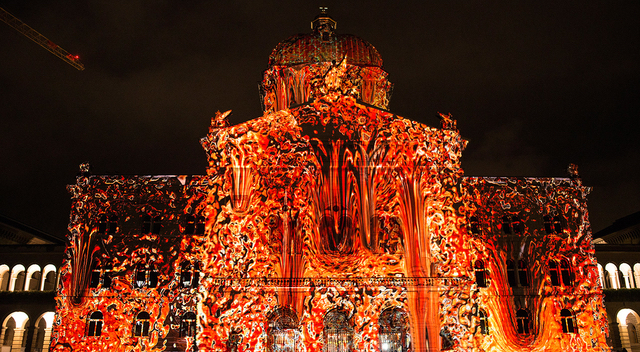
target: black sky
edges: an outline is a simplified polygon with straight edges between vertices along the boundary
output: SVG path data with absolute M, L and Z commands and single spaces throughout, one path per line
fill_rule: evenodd
M 87 70 L 80 72 L 0 22 L 0 213 L 57 236 L 65 234 L 71 202 L 64 186 L 74 182 L 80 162 L 91 162 L 94 173 L 141 174 L 205 174 L 206 158 L 198 140 L 207 134 L 210 118 L 218 110 L 233 109 L 232 122 L 237 123 L 261 116 L 257 86 L 274 45 L 292 35 L 310 31 L 309 22 L 323 4 L 338 23 L 337 32 L 356 34 L 376 46 L 395 86 L 390 106 L 391 112 L 438 127 L 437 112 L 452 113 L 469 145 L 461 160 L 466 175 L 491 176 L 565 176 L 568 163 L 577 163 L 584 183 L 594 188 L 588 199 L 592 229 L 601 230 L 616 219 L 640 210 L 640 141 L 640 1 L 569 2 L 533 1 L 380 1 L 368 2 L 324 1 L 320 3 L 293 1 L 264 2 L 232 1 L 86 1 L 70 3 L 43 1 L 0 1 L 1 6 L 68 51 L 79 55 Z

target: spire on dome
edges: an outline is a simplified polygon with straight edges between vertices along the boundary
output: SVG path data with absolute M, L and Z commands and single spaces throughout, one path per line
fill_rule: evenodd
M 329 38 L 333 33 L 337 26 L 337 22 L 330 16 L 326 13 L 328 9 L 327 7 L 319 7 L 321 13 L 315 17 L 313 21 L 311 21 L 311 27 L 314 32 L 321 35 L 323 40 L 329 40 Z

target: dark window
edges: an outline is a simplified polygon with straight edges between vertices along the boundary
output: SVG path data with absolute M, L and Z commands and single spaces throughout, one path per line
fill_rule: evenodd
M 554 260 L 549 260 L 548 263 L 550 279 L 553 286 L 560 286 L 560 271 L 557 262 Z
M 102 269 L 98 266 L 95 266 L 91 273 L 90 286 L 92 288 L 97 288 L 100 282 L 101 274 Z
M 133 335 L 136 337 L 145 337 L 149 336 L 150 321 L 150 317 L 149 313 L 145 312 L 140 312 L 136 317 L 134 324 Z
M 183 314 L 181 318 L 180 333 L 180 337 L 195 337 L 196 333 L 196 314 L 192 312 L 188 312 Z
M 562 328 L 564 333 L 577 333 L 577 327 L 575 323 L 574 315 L 572 311 L 568 309 L 562 309 L 561 312 L 561 320 Z
M 96 288 L 100 286 L 103 288 L 110 288 L 112 280 L 111 279 L 111 275 L 112 267 L 109 265 L 104 267 L 104 268 L 97 264 L 91 272 L 90 287 L 92 288 Z
M 571 269 L 568 260 L 564 259 L 562 259 L 560 263 L 560 269 L 562 280 L 562 284 L 565 286 L 572 286 L 571 271 Z
M 200 274 L 199 270 L 199 266 L 197 263 L 193 264 L 187 261 L 184 261 L 181 266 L 180 279 L 180 283 L 181 287 L 186 288 L 196 288 L 199 284 L 199 278 Z
M 490 334 L 489 333 L 489 325 L 488 318 L 485 311 L 481 309 L 480 309 L 478 313 L 479 322 L 479 326 L 481 334 L 486 335 Z
M 324 320 L 324 344 L 327 351 L 338 352 L 349 352 L 352 342 L 352 337 L 353 331 L 349 324 L 346 312 L 337 309 L 333 309 L 326 313 Z
M 520 219 L 516 216 L 512 216 L 511 219 L 511 226 L 514 233 L 518 234 L 522 234 L 523 232 L 523 225 Z
M 563 231 L 564 226 L 563 223 L 562 217 L 559 215 L 555 215 L 553 216 L 549 215 L 545 215 L 543 218 L 545 232 L 549 234 L 561 234 Z
M 384 310 L 381 314 L 379 320 L 379 344 L 382 352 L 392 351 L 397 352 L 407 352 L 411 350 L 411 343 L 409 317 L 405 310 L 397 308 L 390 308 Z
M 349 247 L 353 231 L 353 224 L 351 219 L 348 215 L 346 211 L 340 211 L 340 207 L 336 206 L 325 212 L 320 224 L 320 233 L 322 237 L 324 246 L 328 252 L 343 252 L 350 249 Z
M 529 286 L 529 281 L 528 264 L 526 260 L 522 259 L 518 261 L 518 268 L 519 282 L 520 286 L 524 286 L 525 287 Z
M 118 217 L 115 215 L 111 215 L 103 214 L 99 216 L 98 225 L 98 232 L 104 234 L 112 234 L 116 233 L 117 229 L 118 221 Z
M 484 264 L 485 263 L 481 260 L 477 260 L 474 264 L 474 268 L 476 280 L 476 283 L 478 287 L 487 287 L 487 283 L 488 279 L 486 270 Z
M 87 336 L 91 337 L 96 336 L 101 336 L 103 324 L 103 314 L 99 311 L 94 311 L 90 316 L 88 320 L 87 332 Z
M 201 216 L 187 215 L 185 218 L 185 225 L 184 234 L 193 235 L 193 234 L 198 235 L 203 235 L 205 231 L 205 219 Z
M 604 287 L 605 289 L 609 289 L 612 288 L 611 283 L 611 276 L 608 270 L 604 270 Z
M 531 324 L 529 312 L 527 310 L 523 309 L 519 309 L 517 312 L 516 316 L 517 324 L 517 332 L 520 334 L 529 334 L 530 332 L 530 324 Z
M 481 234 L 480 225 L 477 217 L 473 216 L 469 218 L 469 222 L 470 230 L 473 234 Z
M 511 224 L 511 219 L 508 217 L 510 216 L 503 216 L 502 221 L 502 228 L 504 233 L 506 234 L 510 234 L 512 233 Z
M 557 215 L 553 217 L 553 227 L 556 233 L 561 234 L 563 231 L 563 227 L 564 229 L 562 218 L 558 215 Z
M 153 217 L 147 214 L 143 216 L 143 220 L 142 233 L 145 234 L 159 234 L 162 224 L 162 217 L 160 216 L 155 216 Z
M 146 265 L 142 264 L 139 264 L 135 274 L 135 280 L 134 285 L 138 288 L 142 288 L 146 287 L 149 288 L 153 288 L 157 286 L 158 282 L 158 273 L 156 269 L 154 264 L 150 264 Z
M 511 287 L 515 287 L 517 286 L 516 277 L 516 273 L 515 264 L 513 260 L 509 259 L 506 263 L 507 269 L 507 274 L 508 282 Z

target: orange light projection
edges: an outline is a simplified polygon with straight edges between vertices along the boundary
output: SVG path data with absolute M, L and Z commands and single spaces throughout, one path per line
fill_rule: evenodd
M 201 141 L 210 163 L 204 176 L 93 176 L 84 164 L 76 184 L 69 187 L 73 199 L 66 261 L 62 267 L 52 351 L 104 351 L 606 351 L 607 323 L 590 234 L 586 201 L 588 190 L 577 178 L 499 178 L 463 176 L 459 158 L 466 145 L 450 115 L 440 115 L 443 128 L 434 128 L 386 112 L 391 87 L 374 48 L 351 37 L 344 41 L 355 45 L 322 44 L 331 41 L 335 22 L 316 18 L 314 40 L 290 38 L 273 55 L 262 85 L 264 116 L 230 127 L 227 112 L 214 116 L 208 135 Z M 315 45 L 311 55 L 294 56 L 307 45 Z M 348 49 L 358 50 L 357 60 L 350 60 Z M 339 60 L 326 60 L 329 53 Z

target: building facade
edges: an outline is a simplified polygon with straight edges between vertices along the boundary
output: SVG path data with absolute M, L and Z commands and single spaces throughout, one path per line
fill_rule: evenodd
M 392 89 L 378 52 L 372 45 L 355 36 L 337 34 L 335 21 L 324 13 L 312 21 L 312 32 L 288 38 L 273 50 L 260 87 L 264 116 L 230 127 L 227 113 L 217 113 L 201 143 L 209 160 L 205 176 L 147 176 L 91 175 L 89 165 L 83 164 L 76 184 L 69 187 L 73 201 L 66 258 L 62 266 L 52 347 L 56 351 L 520 351 L 606 351 L 607 322 L 586 207 L 587 187 L 583 186 L 574 168 L 568 178 L 465 177 L 459 160 L 466 144 L 451 116 L 440 114 L 441 126 L 437 129 L 396 115 L 387 110 Z
M 0 334 L 0 352 L 18 351 L 35 352 L 48 351 L 55 313 L 55 291 L 60 266 L 64 253 L 64 241 L 4 216 L 0 215 L 0 320 L 2 324 Z

